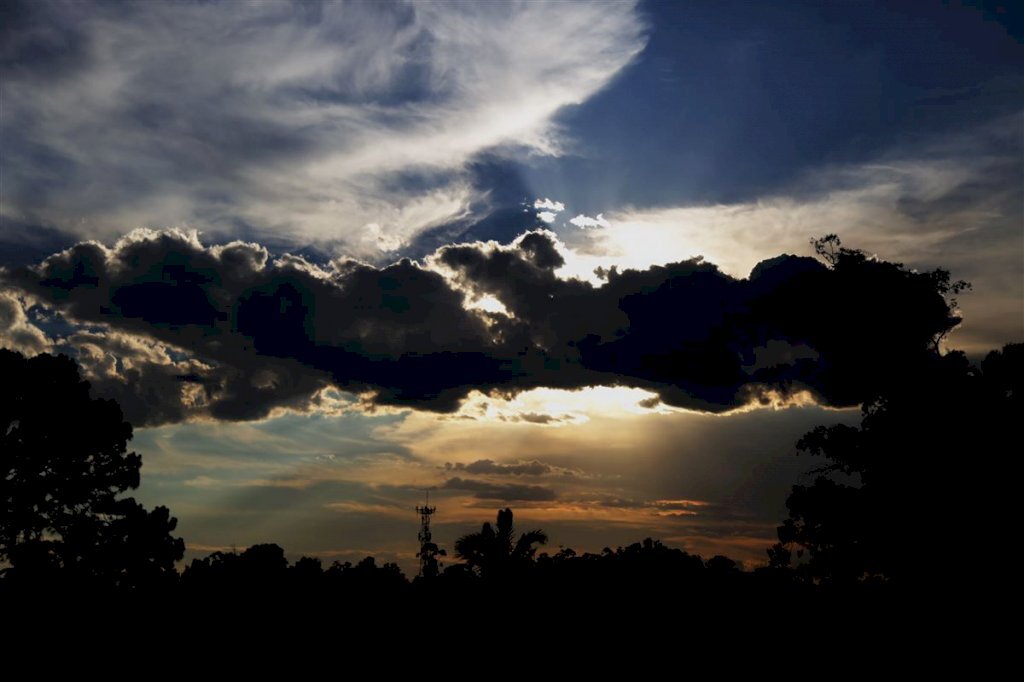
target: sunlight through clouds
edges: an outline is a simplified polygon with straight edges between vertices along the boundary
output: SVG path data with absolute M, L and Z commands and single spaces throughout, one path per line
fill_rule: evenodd
M 0 344 L 14 380 L 52 411 L 50 396 L 34 374 L 61 353 L 74 360 L 91 396 L 116 402 L 143 465 L 137 499 L 173 511 L 190 554 L 278 542 L 293 560 L 303 554 L 357 561 L 368 553 L 416 572 L 417 504 L 438 505 L 434 539 L 453 556 L 455 539 L 512 507 L 518 529 L 544 528 L 554 547 L 593 552 L 654 537 L 688 550 L 762 565 L 787 513 L 787 495 L 821 475 L 821 458 L 794 457 L 797 441 L 819 427 L 855 425 L 886 391 L 943 412 L 941 392 L 917 388 L 927 366 L 972 362 L 949 374 L 1003 398 L 1016 395 L 997 379 L 1020 355 L 984 354 L 1024 337 L 1024 256 L 1019 16 L 970 3 L 925 3 L 911 13 L 892 3 L 825 3 L 809 12 L 784 3 L 519 0 L 328 0 L 192 1 L 4 0 L 0 24 Z M 935 447 L 958 461 L 980 427 Z M 828 233 L 854 251 L 817 255 L 811 241 Z M 20 416 L 6 433 L 20 438 Z
M 1004 119 L 889 153 L 865 164 L 823 167 L 782 190 L 745 203 L 613 209 L 595 218 L 579 215 L 556 232 L 564 243 L 565 265 L 558 271 L 561 276 L 578 278 L 598 285 L 604 281 L 596 269 L 641 269 L 700 256 L 734 278 L 747 278 L 757 262 L 780 253 L 810 255 L 809 239 L 838 232 L 847 244 L 924 270 L 940 266 L 973 283 L 976 293 L 961 297 L 966 323 L 952 333 L 959 348 L 979 353 L 1024 333 L 1019 304 L 1024 295 L 1024 266 L 1019 249 L 1020 231 L 1020 191 L 1009 178 L 1017 173 L 1014 139 L 1019 133 L 1018 119 Z

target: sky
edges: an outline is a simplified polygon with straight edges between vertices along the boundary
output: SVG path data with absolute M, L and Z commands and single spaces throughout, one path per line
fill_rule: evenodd
M 806 311 L 798 333 L 765 302 L 806 303 L 794 282 L 821 275 L 809 240 L 836 232 L 845 245 L 922 271 L 941 267 L 974 285 L 959 301 L 962 323 L 944 341 L 974 358 L 1024 336 L 1024 85 L 1021 11 L 1011 3 L 756 2 L 74 2 L 5 2 L 0 8 L 0 343 L 25 353 L 64 352 L 76 357 L 96 396 L 116 398 L 136 429 L 132 447 L 143 455 L 142 502 L 170 506 L 191 556 L 268 541 L 330 561 L 375 556 L 415 571 L 417 505 L 430 488 L 437 540 L 445 547 L 510 505 L 521 528 L 542 527 L 557 546 L 592 552 L 652 536 L 693 551 L 762 563 L 793 483 L 808 481 L 814 461 L 795 455 L 795 440 L 816 425 L 859 421 L 857 392 L 820 370 L 852 351 L 882 358 L 885 338 L 868 314 L 829 343 L 810 343 L 817 314 Z

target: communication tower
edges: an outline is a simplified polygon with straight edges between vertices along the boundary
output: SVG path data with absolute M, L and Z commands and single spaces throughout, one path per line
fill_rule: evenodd
M 431 506 L 429 502 L 429 490 L 426 490 L 426 501 L 424 505 L 416 507 L 416 512 L 420 515 L 421 525 L 418 535 L 420 550 L 417 555 L 420 560 L 420 575 L 426 578 L 435 577 L 439 572 L 440 567 L 437 556 L 445 556 L 446 552 L 433 543 L 430 527 L 431 516 L 436 512 L 436 506 Z

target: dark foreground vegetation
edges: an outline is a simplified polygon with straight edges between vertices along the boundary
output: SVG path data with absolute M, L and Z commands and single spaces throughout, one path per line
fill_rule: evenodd
M 539 607 L 592 615 L 673 609 L 673 613 L 731 613 L 739 607 L 778 614 L 794 608 L 861 613 L 913 599 L 946 608 L 962 595 L 973 601 L 1000 589 L 993 557 L 1012 550 L 1011 526 L 1024 371 L 1024 344 L 1009 345 L 974 364 L 961 352 L 939 352 L 943 337 L 958 321 L 952 296 L 964 288 L 943 271 L 919 273 L 843 248 L 833 236 L 815 242 L 819 255 L 830 265 L 829 286 L 808 289 L 808 305 L 858 311 L 891 331 L 891 353 L 885 367 L 857 367 L 857 339 L 849 339 L 850 357 L 836 363 L 836 382 L 853 385 L 866 376 L 861 426 L 818 427 L 797 443 L 818 474 L 812 484 L 793 487 L 777 544 L 767 549 L 767 566 L 746 572 L 723 555 L 704 559 L 651 539 L 598 553 L 538 553 L 547 539 L 542 531 L 516 532 L 511 510 L 500 511 L 496 523 L 461 538 L 454 547 L 456 560 L 441 569 L 436 551 L 428 551 L 426 576 L 410 580 L 395 564 L 378 564 L 371 556 L 356 564 L 324 564 L 309 556 L 289 564 L 281 547 L 269 544 L 195 560 L 178 572 L 185 542 L 174 536 L 176 521 L 164 506 L 148 511 L 127 494 L 139 484 L 140 457 L 126 449 L 132 432 L 115 402 L 93 399 L 70 357 L 42 355 L 31 359 L 0 349 L 0 491 L 0 596 L 7 606 L 82 601 L 160 604 L 177 613 L 187 605 L 212 605 L 240 614 L 274 606 L 294 610 L 368 609 L 389 615 L 442 605 L 453 614 L 484 613 L 513 620 L 537 615 Z M 806 330 L 806 343 L 831 333 L 827 318 Z

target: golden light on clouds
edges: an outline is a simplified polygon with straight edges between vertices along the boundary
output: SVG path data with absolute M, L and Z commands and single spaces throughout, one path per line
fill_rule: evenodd
M 630 414 L 666 413 L 673 410 L 661 403 L 656 393 L 637 388 L 602 386 L 593 386 L 577 390 L 542 388 L 532 389 L 507 398 L 486 395 L 480 392 L 471 393 L 456 414 L 447 418 L 522 422 L 545 426 L 555 426 L 584 423 L 594 418 Z

